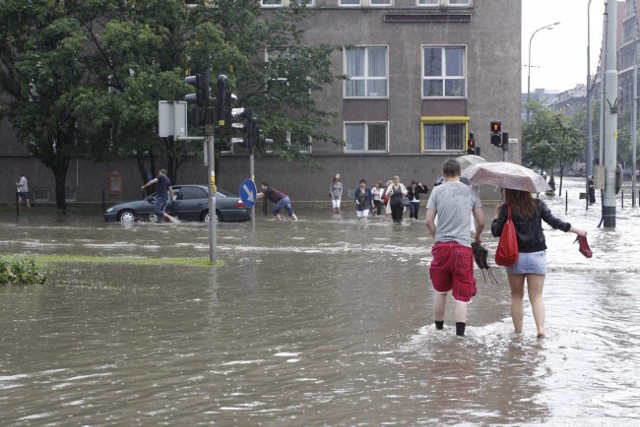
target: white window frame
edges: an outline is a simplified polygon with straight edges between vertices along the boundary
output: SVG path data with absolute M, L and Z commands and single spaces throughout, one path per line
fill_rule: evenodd
M 338 0 L 338 6 L 341 7 L 386 7 L 393 6 L 393 0 Z M 374 1 L 379 3 L 373 3 Z
M 366 46 L 355 46 L 351 49 L 343 48 L 343 54 L 344 74 L 350 78 L 343 83 L 343 97 L 346 99 L 387 99 L 389 96 L 389 49 L 388 45 L 368 45 Z M 385 48 L 385 67 L 384 76 L 369 76 L 369 69 L 368 65 L 369 55 L 369 51 L 373 48 Z M 351 76 L 348 72 L 348 53 L 357 49 L 364 49 L 363 63 L 363 76 Z M 347 88 L 350 83 L 356 81 L 364 81 L 364 95 L 347 95 Z M 381 95 L 369 95 L 369 82 L 378 82 L 383 80 L 385 83 L 385 94 Z
M 421 118 L 421 153 L 457 153 L 462 154 L 466 153 L 469 131 L 470 116 L 427 116 Z M 455 147 L 447 148 L 447 125 L 462 125 L 462 130 L 459 143 Z M 441 126 L 440 137 L 440 144 L 439 148 L 427 148 L 427 139 L 429 135 L 427 131 L 427 127 L 435 127 Z
M 311 153 L 312 145 L 312 140 L 311 136 L 307 134 L 308 140 L 308 146 L 307 144 L 305 148 L 300 148 L 298 151 L 301 153 Z M 291 140 L 292 134 L 291 132 L 287 132 L 286 137 L 287 145 L 291 148 L 292 144 Z
M 421 87 L 422 99 L 465 99 L 467 95 L 467 89 L 468 85 L 467 78 L 467 47 L 464 45 L 424 45 L 421 47 L 422 65 L 421 63 L 422 70 Z M 426 49 L 441 49 L 442 68 L 440 76 L 425 76 L 425 53 Z M 450 76 L 446 75 L 447 63 L 446 49 L 462 49 L 463 53 L 462 76 L 458 76 L 454 75 Z M 432 80 L 442 80 L 442 95 L 431 95 L 425 94 L 425 83 Z M 461 95 L 446 95 L 447 82 L 458 81 L 460 79 L 464 85 L 464 89 Z
M 345 121 L 343 124 L 343 132 L 345 144 L 344 149 L 345 153 L 389 153 L 389 121 Z M 385 148 L 381 150 L 375 150 L 369 149 L 369 133 L 370 125 L 379 125 L 382 124 L 385 126 Z M 363 149 L 354 149 L 349 147 L 349 142 L 347 138 L 347 126 L 364 126 L 363 143 Z
M 456 7 L 472 7 L 472 0 L 416 0 L 416 5 L 420 7 L 439 7 L 443 6 Z
M 288 7 L 292 4 L 296 3 L 300 4 L 304 1 L 300 0 L 269 0 L 273 2 L 265 4 L 265 0 L 260 0 L 261 8 L 279 8 Z M 306 5 L 308 7 L 315 7 L 315 0 L 307 0 Z

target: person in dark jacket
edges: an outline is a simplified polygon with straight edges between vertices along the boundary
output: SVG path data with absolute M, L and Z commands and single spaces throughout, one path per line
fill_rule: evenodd
M 523 304 L 525 278 L 527 283 L 529 297 L 537 329 L 537 337 L 544 337 L 545 308 L 542 296 L 546 272 L 546 257 L 545 252 L 547 248 L 541 222 L 544 221 L 552 227 L 566 232 L 570 231 L 580 236 L 586 236 L 586 231 L 573 226 L 569 223 L 555 217 L 541 200 L 533 198 L 530 192 L 517 190 L 505 189 L 505 203 L 496 207 L 495 216 L 491 224 L 492 235 L 496 237 L 501 235 L 507 218 L 507 205 L 510 209 L 512 218 L 516 231 L 519 253 L 518 259 L 514 265 L 506 268 L 511 291 L 511 315 L 516 333 L 521 333 L 523 329 L 523 319 L 524 315 Z
M 410 214 L 410 218 L 418 219 L 418 215 L 420 204 L 420 192 L 425 194 L 428 192 L 428 188 L 421 183 L 419 183 L 415 180 L 412 180 L 410 185 L 407 190 L 407 196 L 410 202 L 409 206 Z

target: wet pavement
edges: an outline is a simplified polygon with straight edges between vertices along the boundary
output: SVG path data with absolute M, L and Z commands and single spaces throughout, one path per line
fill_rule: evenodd
M 578 195 L 584 185 L 582 180 L 564 179 L 570 198 L 567 214 L 564 199 L 543 197 L 555 214 L 587 229 L 594 258 L 584 259 L 570 235 L 546 229 L 549 266 L 545 289 L 547 337 L 537 340 L 529 303 L 525 304 L 525 329 L 522 335 L 512 333 L 508 286 L 503 268 L 493 267 L 500 285 L 485 283 L 477 270 L 478 293 L 470 307 L 466 338 L 456 338 L 450 303 L 443 334 L 434 332 L 428 269 L 432 241 L 422 219 L 395 226 L 381 219 L 357 220 L 352 210 L 344 207 L 342 218 L 334 218 L 329 211 L 299 210 L 300 222 L 278 222 L 258 214 L 254 231 L 249 223 L 219 223 L 217 231 L 219 267 L 66 263 L 45 269 L 49 282 L 43 286 L 0 286 L 0 417 L 3 425 L 265 425 L 269 426 L 344 425 L 640 425 L 640 381 L 634 373 L 640 364 L 640 268 L 635 260 L 639 251 L 640 209 L 618 208 L 616 230 L 598 230 L 599 208 L 586 211 Z M 209 256 L 208 229 L 203 223 L 108 225 L 98 216 L 50 217 L 34 210 L 17 219 L 7 213 L 0 216 L 0 253 L 60 254 L 160 258 Z M 498 242 L 484 231 L 485 246 L 493 253 Z

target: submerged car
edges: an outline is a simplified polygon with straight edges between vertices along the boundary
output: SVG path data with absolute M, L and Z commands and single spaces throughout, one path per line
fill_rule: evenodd
M 168 202 L 165 209 L 166 213 L 181 220 L 192 221 L 201 221 L 208 222 L 210 218 L 209 212 L 208 187 L 203 185 L 173 185 L 172 189 L 174 194 L 173 200 Z M 122 203 L 110 207 L 102 214 L 106 222 L 132 222 L 142 220 L 155 220 L 155 205 L 157 192 L 141 200 Z M 251 209 L 245 206 L 239 197 L 219 188 L 216 194 L 216 220 L 221 221 L 246 221 L 251 219 Z

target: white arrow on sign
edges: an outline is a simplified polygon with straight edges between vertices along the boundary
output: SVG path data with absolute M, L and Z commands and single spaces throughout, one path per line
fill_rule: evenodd
M 243 186 L 244 192 L 248 195 L 247 200 L 251 202 L 255 202 L 255 195 L 251 190 L 245 183 Z

